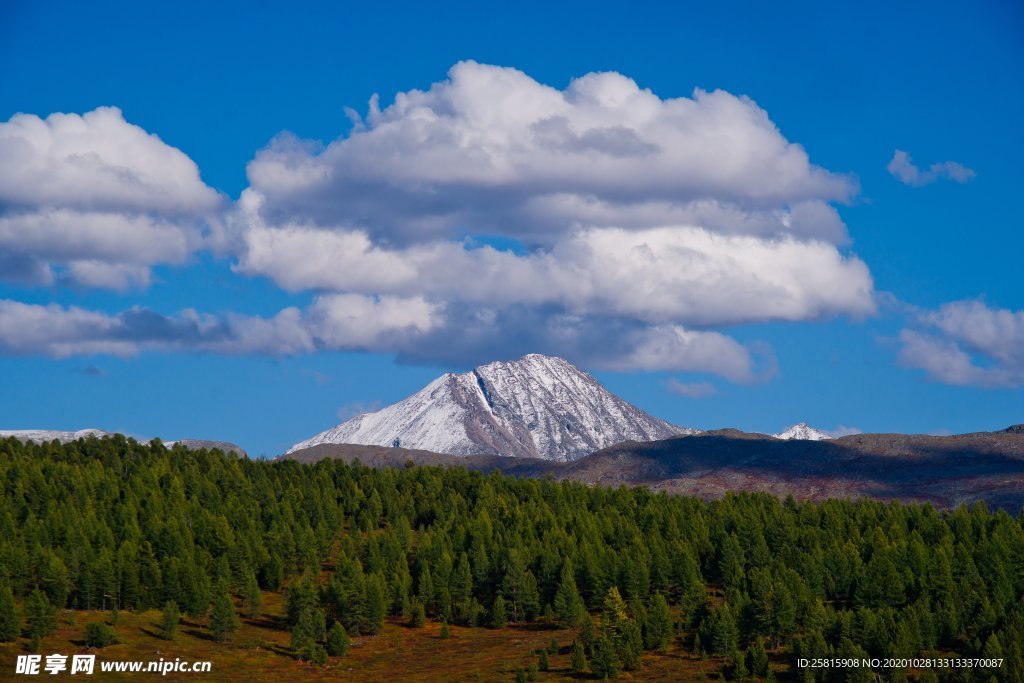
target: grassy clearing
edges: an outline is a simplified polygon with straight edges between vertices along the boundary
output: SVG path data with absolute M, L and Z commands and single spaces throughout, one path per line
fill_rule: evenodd
M 414 629 L 397 620 L 389 620 L 380 635 L 355 637 L 348 655 L 331 659 L 324 668 L 299 661 L 289 649 L 290 635 L 285 625 L 282 595 L 268 592 L 263 597 L 264 612 L 258 620 L 242 620 L 241 627 L 222 643 L 214 641 L 205 625 L 183 617 L 176 641 L 166 641 L 157 637 L 158 610 L 141 613 L 120 612 L 115 629 L 120 643 L 98 650 L 88 650 L 81 639 L 86 624 L 93 621 L 111 622 L 111 612 L 60 611 L 57 631 L 43 639 L 40 654 L 96 653 L 97 672 L 84 679 L 92 681 L 158 678 L 165 681 L 212 680 L 286 683 L 292 681 L 402 681 L 411 683 L 437 681 L 514 681 L 518 670 L 538 661 L 537 651 L 548 646 L 553 637 L 560 644 L 560 652 L 549 655 L 550 672 L 538 672 L 538 681 L 571 680 L 569 648 L 576 631 L 537 624 L 499 629 L 450 627 L 451 638 L 440 638 L 441 624 L 429 621 L 424 629 Z M 700 660 L 676 645 L 664 653 L 646 653 L 640 672 L 623 672 L 619 680 L 668 681 L 715 679 L 722 663 L 716 659 Z M 178 673 L 103 674 L 99 670 L 99 661 L 122 660 L 171 660 L 212 661 L 212 674 Z M 16 655 L 28 653 L 28 640 L 23 638 L 11 643 L 0 643 L 0 680 L 19 679 L 14 674 Z M 45 676 L 75 680 L 81 676 Z

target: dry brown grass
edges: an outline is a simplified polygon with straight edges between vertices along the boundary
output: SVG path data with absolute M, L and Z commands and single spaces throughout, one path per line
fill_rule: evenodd
M 264 614 L 257 620 L 242 620 L 241 628 L 224 643 L 214 642 L 205 626 L 184 618 L 174 643 L 157 638 L 158 610 L 142 613 L 120 612 L 115 630 L 121 643 L 96 651 L 89 651 L 80 640 L 88 621 L 111 621 L 110 612 L 60 612 L 58 630 L 42 640 L 41 654 L 68 654 L 95 652 L 98 670 L 91 676 L 43 676 L 47 679 L 92 680 L 237 681 L 286 683 L 293 681 L 407 681 L 411 683 L 441 681 L 515 681 L 516 670 L 539 660 L 535 651 L 546 647 L 554 637 L 562 648 L 558 654 L 549 655 L 550 672 L 540 672 L 538 681 L 571 680 L 569 650 L 575 631 L 538 625 L 496 629 L 451 627 L 451 639 L 440 639 L 440 623 L 430 622 L 424 629 L 413 629 L 396 620 L 389 621 L 379 635 L 355 637 L 348 655 L 331 659 L 324 668 L 298 661 L 288 648 L 290 637 L 283 620 L 283 602 L 280 594 L 264 594 Z M 619 681 L 678 681 L 715 679 L 722 662 L 712 659 L 701 661 L 676 646 L 666 653 L 646 653 L 640 672 L 624 672 Z M 100 660 L 173 660 L 179 657 L 183 660 L 213 662 L 212 674 L 174 673 L 103 674 L 99 670 Z M 41 678 L 14 676 L 16 655 L 28 652 L 27 639 L 0 644 L 0 680 L 40 680 Z

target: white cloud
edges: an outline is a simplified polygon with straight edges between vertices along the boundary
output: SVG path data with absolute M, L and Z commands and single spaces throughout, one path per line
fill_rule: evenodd
M 920 313 L 917 321 L 922 329 L 904 329 L 900 335 L 901 346 L 900 359 L 905 365 L 922 369 L 934 380 L 959 386 L 1014 387 L 1024 385 L 1024 312 L 990 308 L 981 301 L 960 301 L 947 304 L 937 310 Z
M 703 370 L 737 381 L 754 381 L 775 366 L 756 368 L 751 351 L 713 327 L 778 320 L 797 321 L 837 315 L 864 316 L 874 312 L 873 283 L 866 264 L 839 248 L 848 241 L 845 226 L 831 202 L 847 200 L 857 192 L 854 181 L 811 164 L 803 148 L 785 139 L 764 111 L 749 99 L 722 92 L 695 92 L 692 98 L 662 99 L 618 73 L 588 74 L 561 90 L 542 85 L 517 70 L 462 62 L 428 90 L 399 93 L 391 106 L 381 109 L 375 96 L 365 122 L 355 114 L 352 133 L 323 147 L 285 134 L 259 153 L 247 168 L 251 184 L 225 223 L 240 256 L 235 270 L 245 275 L 267 275 L 284 288 L 407 300 L 419 297 L 445 314 L 430 317 L 418 347 L 401 352 L 409 360 L 460 362 L 545 349 L 605 368 Z M 497 235 L 524 246 L 505 252 L 486 245 Z M 615 330 L 620 338 L 610 344 L 600 330 Z
M 786 140 L 764 111 L 749 99 L 720 91 L 696 91 L 692 98 L 662 99 L 618 73 L 592 73 L 575 80 L 563 91 L 543 85 L 516 70 L 461 61 L 428 90 L 398 93 L 393 104 L 381 111 L 374 97 L 368 115 L 349 135 L 321 148 L 285 135 L 278 138 L 248 165 L 251 187 L 267 199 L 263 211 L 277 223 L 292 220 L 332 227 L 342 221 L 365 228 L 375 240 L 418 242 L 472 233 L 511 235 L 532 243 L 547 243 L 558 234 L 581 226 L 647 228 L 688 222 L 712 214 L 722 231 L 845 239 L 845 229 L 825 202 L 848 199 L 857 191 L 854 181 L 811 164 L 803 147 Z
M 669 392 L 676 395 L 696 399 L 714 395 L 718 393 L 717 388 L 709 382 L 700 382 L 688 383 L 680 381 L 674 378 L 670 378 L 666 384 L 666 386 Z
M 897 149 L 887 166 L 889 173 L 906 185 L 918 187 L 933 183 L 943 178 L 962 184 L 971 180 L 977 175 L 974 171 L 957 162 L 949 161 L 932 164 L 926 171 L 915 165 L 907 152 Z
M 104 354 L 126 357 L 146 351 L 191 351 L 237 354 L 255 353 L 284 356 L 321 350 L 370 350 L 398 352 L 414 345 L 418 337 L 431 330 L 436 321 L 437 310 L 419 299 L 407 300 L 346 295 L 318 297 L 306 310 L 287 308 L 270 318 L 236 315 L 211 316 L 188 309 L 173 317 L 136 307 L 115 315 L 73 307 L 28 304 L 0 299 L 0 350 L 16 355 L 45 355 L 53 357 Z
M 203 219 L 221 208 L 221 197 L 201 181 L 197 166 L 183 153 L 126 121 L 117 108 L 100 108 L 85 114 L 53 114 L 45 119 L 20 113 L 0 125 L 0 278 L 27 284 L 49 284 L 61 278 L 89 287 L 124 289 L 148 284 L 150 266 L 161 263 L 180 264 L 203 243 Z
M 462 62 L 427 90 L 400 93 L 382 110 L 376 97 L 348 135 L 323 146 L 282 133 L 248 165 L 250 185 L 230 208 L 203 181 L 189 157 L 129 122 L 110 107 L 79 115 L 15 116 L 0 129 L 0 277 L 28 284 L 63 282 L 115 290 L 146 286 L 154 264 L 182 264 L 199 249 L 233 254 L 237 274 L 269 277 L 288 291 L 314 290 L 318 296 L 306 309 L 288 308 L 269 318 L 184 312 L 171 318 L 140 308 L 113 315 L 59 307 L 21 309 L 12 301 L 0 313 L 0 345 L 11 352 L 65 355 L 96 349 L 122 354 L 148 349 L 285 354 L 329 348 L 394 352 L 404 361 L 465 365 L 533 351 L 563 355 L 596 368 L 710 372 L 737 382 L 760 381 L 776 372 L 771 349 L 738 343 L 721 328 L 739 324 L 869 315 L 875 311 L 873 284 L 866 264 L 845 249 L 850 239 L 834 205 L 857 194 L 855 181 L 812 164 L 804 148 L 784 137 L 766 113 L 749 99 L 718 91 L 665 100 L 617 73 L 587 74 L 559 91 L 512 69 Z M 20 317 L 60 322 L 52 335 L 42 326 L 30 344 L 16 327 Z
M 449 241 L 390 248 L 374 244 L 365 232 L 301 228 L 293 225 L 271 230 L 258 224 L 246 234 L 246 250 L 237 268 L 241 273 L 268 275 L 289 290 L 322 289 L 370 294 L 422 295 L 452 301 L 497 305 L 507 304 L 556 305 L 573 314 L 612 314 L 653 322 L 677 322 L 693 325 L 722 325 L 773 320 L 800 320 L 838 314 L 864 316 L 874 312 L 872 279 L 866 264 L 854 257 L 844 257 L 830 243 L 716 234 L 702 228 L 685 226 L 631 231 L 612 228 L 584 230 L 566 236 L 546 250 L 520 255 L 486 246 L 473 249 Z

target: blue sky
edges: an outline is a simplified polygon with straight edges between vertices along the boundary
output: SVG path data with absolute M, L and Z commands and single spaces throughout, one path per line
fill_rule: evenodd
M 1018 3 L 678 3 L 521 3 L 498 10 L 473 4 L 203 3 L 7 3 L 0 12 L 0 192 L 0 428 L 101 428 L 141 435 L 234 440 L 254 454 L 274 454 L 352 413 L 403 398 L 440 372 L 533 351 L 560 352 L 654 415 L 685 425 L 775 431 L 801 419 L 829 430 L 952 432 L 996 429 L 1024 420 L 1024 296 L 1019 265 L 1024 239 L 1019 211 L 1024 97 L 1024 13 Z M 495 131 L 502 135 L 484 184 L 473 183 L 480 143 L 452 143 Z M 358 235 L 388 258 L 311 265 L 317 254 L 358 252 Z M 572 90 L 573 79 L 611 71 L 637 83 L 640 105 L 607 104 L 630 89 L 620 80 L 593 79 Z M 701 252 L 690 276 L 660 256 Z M 434 94 L 394 108 L 395 94 L 432 88 Z M 518 117 L 553 92 L 553 103 L 536 105 L 548 128 Z M 497 272 L 476 296 L 457 284 Z M 424 110 L 440 115 L 422 139 L 417 117 Z M 619 263 L 618 253 L 644 253 L 654 260 Z M 409 267 L 416 275 L 397 285 L 390 272 Z M 367 103 L 376 92 L 383 115 L 374 121 Z M 566 197 L 602 200 L 598 208 L 560 200 Z M 590 285 L 565 284 L 564 267 Z M 486 90 L 497 78 L 508 101 Z M 531 290 L 515 298 L 521 271 Z M 117 176 L 146 180 L 119 188 Z M 899 149 L 913 162 L 892 163 Z M 699 99 L 694 89 L 725 95 Z

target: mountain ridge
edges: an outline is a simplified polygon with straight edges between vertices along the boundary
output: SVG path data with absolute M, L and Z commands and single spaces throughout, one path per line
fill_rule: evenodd
M 0 430 L 0 438 L 15 438 L 36 443 L 43 443 L 55 440 L 63 444 L 91 437 L 100 438 L 110 437 L 119 434 L 91 428 L 75 431 L 55 430 Z M 189 450 L 208 449 L 206 450 L 219 449 L 225 452 L 232 452 L 242 457 L 248 457 L 247 452 L 236 444 L 227 441 L 185 438 L 171 441 L 161 441 L 165 446 L 172 447 L 176 444 L 180 444 Z
M 496 361 L 461 374 L 445 373 L 411 396 L 375 412 L 361 414 L 289 448 L 288 453 L 321 444 L 356 444 L 403 447 L 456 455 L 487 454 L 570 462 L 597 450 L 625 441 L 650 441 L 675 435 L 698 433 L 693 429 L 680 427 L 650 415 L 608 391 L 593 377 L 559 357 L 529 354 L 515 361 Z
M 342 444 L 322 444 L 281 457 L 308 463 L 330 456 L 375 467 L 403 467 L 408 464 L 458 467 L 485 472 L 496 470 L 514 476 L 565 479 L 593 485 L 618 486 L 644 486 L 653 490 L 711 499 L 742 490 L 818 501 L 830 498 L 869 498 L 931 504 L 943 510 L 980 501 L 1016 514 L 1024 505 L 1024 430 L 1011 429 L 946 436 L 895 434 L 860 434 L 819 441 L 777 439 L 770 435 L 723 429 L 647 442 L 624 442 L 598 451 L 570 463 L 488 455 L 457 456 L 404 449 Z

